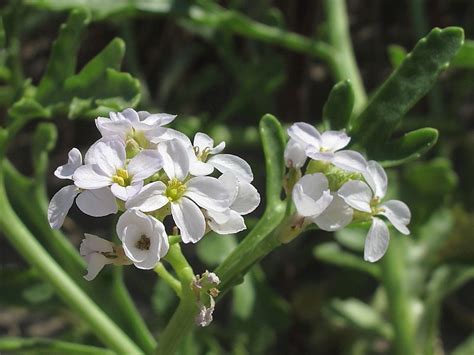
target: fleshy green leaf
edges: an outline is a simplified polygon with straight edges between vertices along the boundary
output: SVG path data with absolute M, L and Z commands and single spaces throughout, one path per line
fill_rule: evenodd
M 252 314 L 253 309 L 256 297 L 254 287 L 251 278 L 248 273 L 244 278 L 244 282 L 236 286 L 233 290 L 233 301 L 232 306 L 233 314 L 239 318 L 243 320 L 248 319 Z
M 369 263 L 364 261 L 361 256 L 352 254 L 347 252 L 343 251 L 337 243 L 332 242 L 328 242 L 317 246 L 314 248 L 313 253 L 315 257 L 327 263 L 339 266 L 341 267 L 353 269 L 365 272 L 371 275 L 376 278 L 379 278 L 381 272 L 380 267 L 376 264 Z
M 391 63 L 394 68 L 398 68 L 402 63 L 406 57 L 407 53 L 405 48 L 399 45 L 389 45 L 387 49 L 388 55 Z
M 285 137 L 283 129 L 279 121 L 274 116 L 267 114 L 262 117 L 259 127 L 265 157 L 266 171 L 266 191 L 267 205 L 271 206 L 277 203 L 281 202 L 280 197 L 285 169 L 284 157 L 285 141 Z
M 333 87 L 325 104 L 323 110 L 323 119 L 327 127 L 336 130 L 347 128 L 348 123 L 352 113 L 354 102 L 354 92 L 350 80 L 346 80 L 338 83 Z
M 17 119 L 46 118 L 49 118 L 51 115 L 51 111 L 43 106 L 35 100 L 31 98 L 24 97 L 13 104 L 9 111 L 9 114 L 12 118 Z
M 85 10 L 79 9 L 75 9 L 71 13 L 66 23 L 62 25 L 58 37 L 53 45 L 46 72 L 42 78 L 37 91 L 36 97 L 39 102 L 45 106 L 55 102 L 58 96 L 62 95 L 62 87 L 64 82 L 67 78 L 75 73 L 76 65 L 76 53 L 80 44 L 80 37 L 89 20 L 89 14 Z
M 237 243 L 233 235 L 220 235 L 213 233 L 208 235 L 204 238 L 197 244 L 196 251 L 200 259 L 204 263 L 209 266 L 215 266 L 221 263 L 236 247 Z
M 351 132 L 359 144 L 372 148 L 383 146 L 396 128 L 405 114 L 434 84 L 440 72 L 448 66 L 450 61 L 456 54 L 463 43 L 464 36 L 462 28 L 449 27 L 444 29 L 434 28 L 428 36 L 420 40 L 413 50 L 402 63 L 382 85 L 372 97 L 368 104 L 361 114 L 351 120 Z
M 433 128 L 422 128 L 407 133 L 402 137 L 396 140 L 390 142 L 380 150 L 373 152 L 372 157 L 380 162 L 385 167 L 391 167 L 403 164 L 417 159 L 427 152 L 436 144 L 438 137 L 438 131 Z
M 356 299 L 340 300 L 336 299 L 330 303 L 329 310 L 332 314 L 341 318 L 346 324 L 364 332 L 372 333 L 385 338 L 385 339 L 389 339 L 393 338 L 393 330 L 389 323 L 384 320 L 380 314 L 367 304 Z
M 474 67 L 474 41 L 472 40 L 466 40 L 463 45 L 453 60 L 452 59 L 451 66 L 453 67 L 460 68 L 473 69 Z

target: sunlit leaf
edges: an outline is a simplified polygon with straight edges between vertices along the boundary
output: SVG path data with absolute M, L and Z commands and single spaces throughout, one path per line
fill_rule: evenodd
M 327 127 L 334 130 L 346 129 L 351 116 L 354 103 L 354 92 L 350 80 L 346 80 L 336 84 L 332 89 L 326 102 L 323 109 L 323 119 Z
M 443 29 L 435 28 L 424 38 L 420 40 L 411 53 L 407 56 L 403 62 L 381 86 L 373 96 L 361 114 L 351 120 L 351 131 L 358 143 L 366 147 L 376 147 L 383 146 L 396 128 L 405 114 L 434 84 L 440 72 L 448 66 L 450 61 L 456 54 L 463 43 L 464 36 L 462 28 L 452 27 Z

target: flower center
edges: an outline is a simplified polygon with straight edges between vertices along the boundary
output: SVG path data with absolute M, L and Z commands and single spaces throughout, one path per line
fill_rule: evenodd
M 203 161 L 201 162 L 206 162 L 207 159 L 211 149 L 208 147 L 205 148 L 201 151 L 199 147 L 195 146 L 194 149 L 195 154 L 198 160 Z
M 140 239 L 136 242 L 135 246 L 140 250 L 149 250 L 150 246 L 150 239 L 145 235 L 141 235 Z
M 118 184 L 121 186 L 129 186 L 131 182 L 131 178 L 129 175 L 127 170 L 125 169 L 117 169 L 116 173 L 113 177 L 112 175 L 112 180 L 113 182 Z
M 168 185 L 166 189 L 165 194 L 169 201 L 172 202 L 179 200 L 182 197 L 186 190 L 186 185 L 184 184 L 180 181 L 176 179 L 173 179 L 168 182 Z

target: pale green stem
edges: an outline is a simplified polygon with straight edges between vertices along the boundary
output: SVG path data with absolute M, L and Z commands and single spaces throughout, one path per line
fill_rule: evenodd
M 357 114 L 362 110 L 366 103 L 367 97 L 359 69 L 356 62 L 351 40 L 348 17 L 345 0 L 324 0 L 328 29 L 329 41 L 335 51 L 335 56 L 333 56 L 333 61 L 329 62 L 333 72 L 338 81 L 350 79 L 352 83 L 354 91 L 354 113 Z
M 385 255 L 381 260 L 382 274 L 382 280 L 387 296 L 389 307 L 389 311 L 394 329 L 395 337 L 393 343 L 394 353 L 398 355 L 411 355 L 416 353 L 415 348 L 415 339 L 414 320 L 411 314 L 410 299 L 407 280 L 408 280 L 406 261 L 404 252 L 403 241 L 399 235 L 391 240 L 390 245 Z
M 191 267 L 182 253 L 179 244 L 173 244 L 165 258 L 171 265 L 176 273 L 181 285 L 181 295 L 179 305 L 165 329 L 159 337 L 158 344 L 157 354 L 166 355 L 171 355 L 175 353 L 182 342 L 194 326 L 195 322 L 194 320 L 197 314 L 198 309 L 195 297 L 191 287 L 194 277 L 194 273 Z
M 154 270 L 162 279 L 167 284 L 172 288 L 179 297 L 181 297 L 181 293 L 182 289 L 181 283 L 170 273 L 168 271 L 165 267 L 160 261 L 155 267 Z
M 115 323 L 112 322 L 105 314 L 71 279 L 50 256 L 30 233 L 13 210 L 7 198 L 4 186 L 3 173 L 0 171 L 0 205 L 2 209 L 0 216 L 0 228 L 4 234 L 27 262 L 37 269 L 42 276 L 50 283 L 58 294 L 71 309 L 78 313 L 100 339 L 108 346 L 112 349 L 120 353 L 135 354 L 141 354 L 142 352 Z

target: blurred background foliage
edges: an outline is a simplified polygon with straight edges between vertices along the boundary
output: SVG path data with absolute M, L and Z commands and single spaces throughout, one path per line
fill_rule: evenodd
M 55 167 L 63 163 L 71 146 L 84 149 L 98 138 L 92 119 L 111 110 L 137 105 L 141 109 L 179 114 L 175 127 L 191 135 L 200 130 L 228 143 L 228 150 L 246 158 L 252 165 L 260 192 L 265 188 L 257 120 L 269 111 L 285 123 L 304 121 L 323 125 L 323 107 L 335 82 L 327 63 L 312 54 L 312 47 L 297 46 L 293 34 L 309 39 L 328 39 L 322 1 L 212 1 L 88 0 L 4 0 L 1 11 L 5 32 L 0 30 L 0 98 L 2 125 L 16 114 L 46 117 L 58 127 L 57 145 L 53 136 L 43 143 L 37 124 L 29 123 L 17 138 L 8 158 L 22 174 L 37 174 L 38 150 L 50 150 L 50 163 L 46 173 L 49 196 L 61 186 L 52 175 Z M 474 117 L 474 43 L 474 2 L 467 0 L 407 0 L 401 1 L 347 0 L 348 14 L 355 55 L 369 96 L 405 58 L 407 52 L 434 27 L 459 26 L 464 28 L 467 42 L 428 94 L 408 113 L 393 135 L 428 126 L 439 130 L 438 144 L 424 158 L 390 170 L 394 192 L 412 208 L 412 236 L 393 235 L 391 248 L 399 248 L 394 261 L 405 264 L 399 287 L 410 295 L 410 310 L 418 322 L 417 338 L 426 354 L 474 354 Z M 211 327 L 196 330 L 182 346 L 181 354 L 388 354 L 395 331 L 387 311 L 386 290 L 380 282 L 385 265 L 365 263 L 360 256 L 366 229 L 356 227 L 333 234 L 310 230 L 290 244 L 273 252 L 218 304 Z M 100 345 L 80 319 L 60 303 L 51 288 L 34 269 L 30 269 L 3 237 L 0 241 L 0 334 L 10 337 L 0 342 L 15 348 L 15 337 L 37 337 L 95 345 Z M 128 289 L 154 335 L 160 333 L 177 303 L 171 289 L 153 274 L 127 268 L 124 273 Z M 197 245 L 183 247 L 196 272 L 214 269 L 237 244 L 240 236 L 222 237 L 210 235 Z M 75 212 L 64 226 L 65 234 L 77 247 L 84 231 L 107 237 L 111 232 L 112 218 L 97 220 Z M 95 285 L 98 294 L 110 295 L 115 273 L 107 269 Z M 16 207 L 28 205 L 29 189 L 9 192 Z M 73 14 L 60 34 L 65 37 L 53 44 L 70 10 L 79 5 L 89 10 Z M 34 206 L 24 218 L 34 231 L 42 228 L 34 218 Z M 3 166 L 10 179 L 20 179 L 12 166 Z M 251 227 L 263 210 L 246 219 Z M 32 341 L 30 346 L 36 350 L 45 344 Z M 56 62 L 47 61 L 56 50 Z

